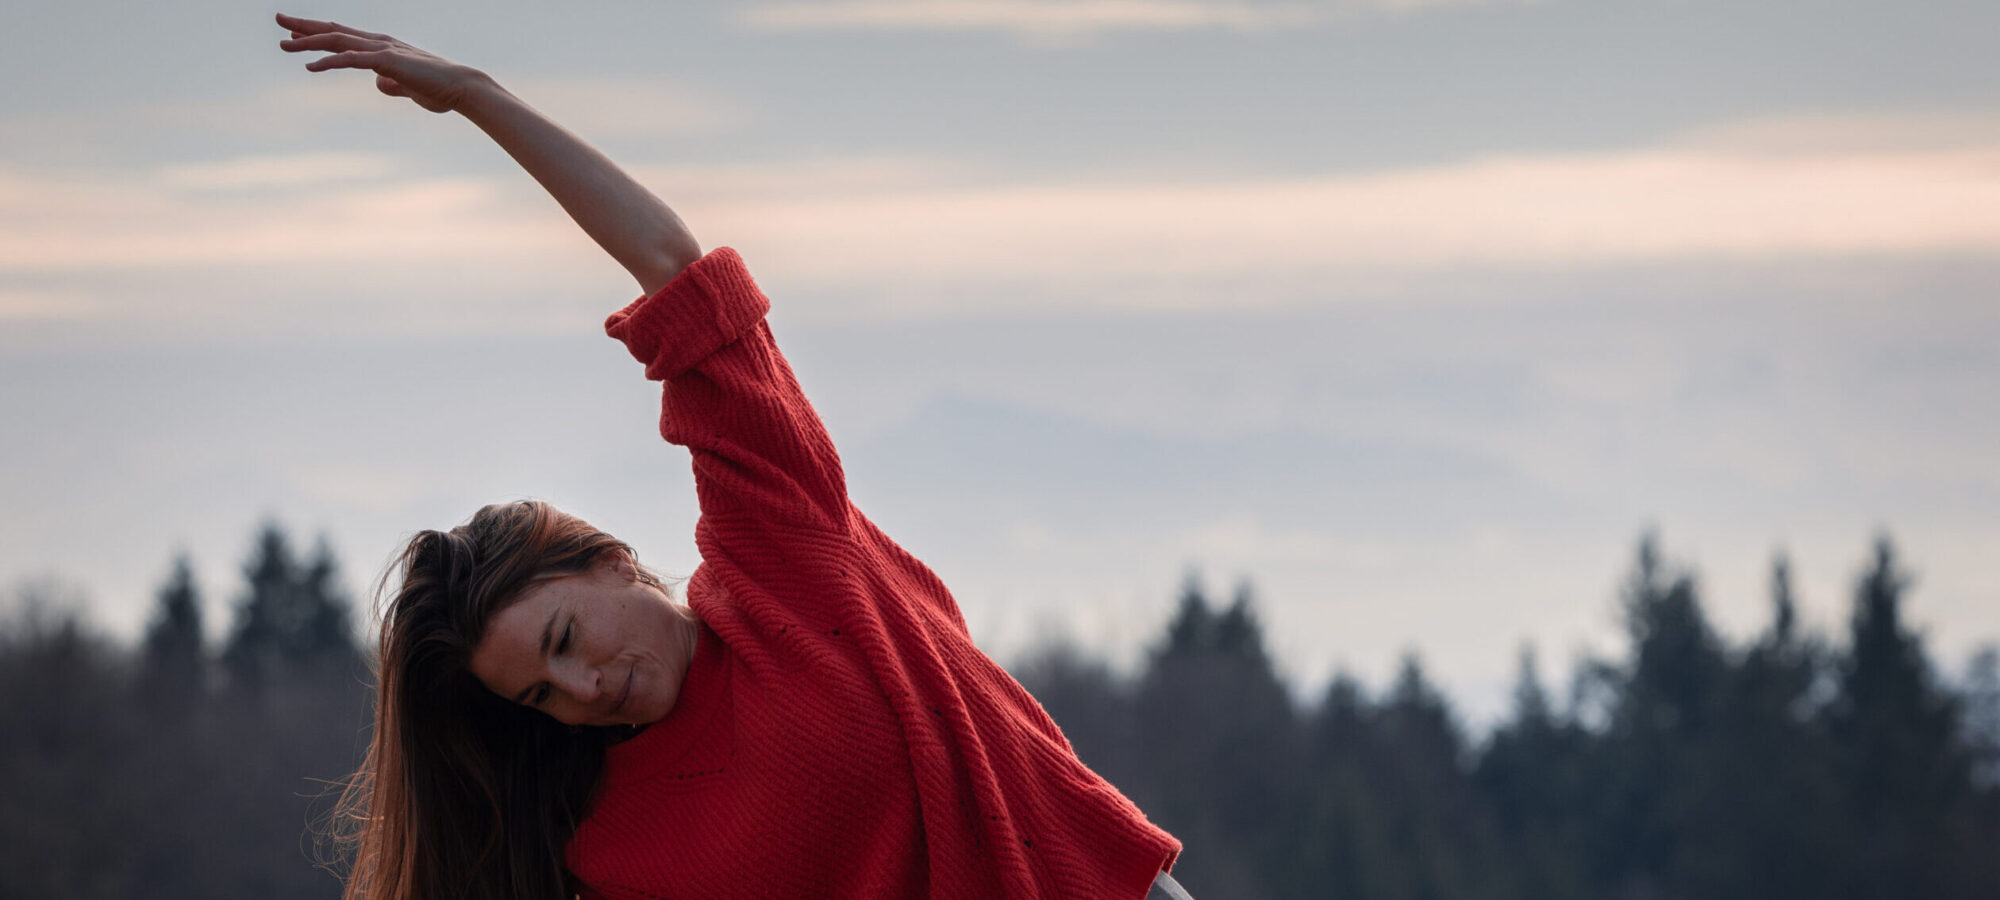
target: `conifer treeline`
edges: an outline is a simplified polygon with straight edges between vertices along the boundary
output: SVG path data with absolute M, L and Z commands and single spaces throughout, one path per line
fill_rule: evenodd
M 1133 679 L 1069 648 L 1046 647 L 1016 668 L 1086 759 L 1188 845 L 1175 874 L 1200 898 L 1721 900 L 1734 897 L 1970 898 L 2000 896 L 2000 656 L 1988 650 L 1956 687 L 1939 677 L 1899 608 L 1910 581 L 1884 539 L 1856 589 L 1848 633 L 1833 641 L 1800 630 L 1784 562 L 1774 565 L 1771 625 L 1747 645 L 1731 647 L 1705 620 L 1693 573 L 1672 570 L 1647 538 L 1621 598 L 1630 644 L 1624 658 L 1580 664 L 1561 699 L 1552 698 L 1526 652 L 1512 713 L 1482 740 L 1470 739 L 1414 657 L 1379 697 L 1343 676 L 1303 710 L 1274 674 L 1247 585 L 1224 606 L 1191 579 L 1165 632 Z M 221 646 L 204 643 L 203 605 L 186 558 L 175 561 L 143 640 L 133 649 L 107 641 L 48 588 L 23 587 L 0 631 L 0 897 L 334 898 L 339 884 L 322 870 L 310 820 L 332 808 L 325 786 L 355 766 L 365 739 L 370 690 L 336 563 L 324 544 L 301 559 L 279 527 L 259 530 Z
M 328 784 L 352 771 L 364 746 L 371 702 L 366 665 L 352 635 L 352 602 L 338 588 L 338 565 L 323 542 L 308 560 L 298 557 L 281 528 L 267 523 L 257 534 L 222 646 L 205 646 L 201 598 L 187 558 L 176 559 L 140 646 L 130 651 L 105 639 L 50 585 L 25 585 L 16 591 L 10 618 L 0 629 L 0 898 L 159 898 L 207 900 L 339 897 L 338 881 L 311 864 L 318 852 L 307 817 L 331 811 Z
M 1079 755 L 1187 844 L 1175 874 L 1196 897 L 1403 900 L 1714 900 L 1790 898 L 2000 898 L 2000 661 L 1991 649 L 1979 655 L 1963 685 L 1951 686 L 1932 668 L 1920 636 L 1901 619 L 1901 602 L 1911 580 L 1884 537 L 1856 588 L 1846 635 L 1835 643 L 1799 630 L 1787 564 L 1773 563 L 1771 624 L 1745 646 L 1730 646 L 1705 619 L 1693 572 L 1669 570 L 1651 537 L 1643 540 L 1620 602 L 1629 645 L 1623 659 L 1586 661 L 1572 674 L 1566 700 L 1553 700 L 1525 650 L 1510 715 L 1481 741 L 1470 740 L 1413 656 L 1388 691 L 1373 699 L 1352 679 L 1338 676 L 1310 709 L 1293 708 L 1267 657 L 1247 586 L 1218 610 L 1191 579 L 1170 626 L 1135 680 L 1121 682 L 1102 665 L 1057 647 L 1032 659 L 1016 673 L 1063 727 Z

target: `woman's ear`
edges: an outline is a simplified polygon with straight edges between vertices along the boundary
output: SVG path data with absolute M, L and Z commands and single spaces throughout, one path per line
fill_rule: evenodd
M 615 549 L 606 552 L 606 559 L 600 564 L 612 572 L 623 581 L 634 581 L 639 580 L 639 573 L 634 556 L 629 551 L 622 549 Z

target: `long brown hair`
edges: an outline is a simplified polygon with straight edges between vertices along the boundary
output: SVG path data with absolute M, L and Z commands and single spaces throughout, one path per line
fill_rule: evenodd
M 333 838 L 354 856 L 344 895 L 347 900 L 443 900 L 460 897 L 553 900 L 570 894 L 563 853 L 589 803 L 615 729 L 570 726 L 492 694 L 468 671 L 469 659 L 491 617 L 519 597 L 532 582 L 546 577 L 584 572 L 609 553 L 632 554 L 625 543 L 539 500 L 488 505 L 450 531 L 421 531 L 395 556 L 378 591 L 381 620 L 374 729 L 365 761 L 344 788 L 333 818 Z M 395 592 L 386 589 L 391 575 L 398 576 Z

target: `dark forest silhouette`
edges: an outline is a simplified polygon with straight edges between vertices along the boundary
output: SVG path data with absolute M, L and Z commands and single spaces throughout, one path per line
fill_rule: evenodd
M 1174 874 L 1200 898 L 1727 900 L 1731 898 L 1989 898 L 2000 896 L 2000 654 L 1986 650 L 1956 686 L 1940 676 L 1900 607 L 1913 581 L 1884 537 L 1857 582 L 1847 632 L 1833 641 L 1801 630 L 1785 561 L 1773 563 L 1770 625 L 1741 647 L 1722 639 L 1705 618 L 1694 573 L 1668 565 L 1651 537 L 1643 539 L 1620 601 L 1629 644 L 1623 659 L 1585 661 L 1555 698 L 1525 650 L 1511 713 L 1481 740 L 1469 737 L 1414 655 L 1379 696 L 1343 675 L 1303 709 L 1273 671 L 1248 584 L 1219 604 L 1192 575 L 1162 636 L 1132 679 L 1069 646 L 1046 646 L 1014 667 L 1087 761 L 1188 846 Z M 205 645 L 201 598 L 185 556 L 175 561 L 142 642 L 128 649 L 98 634 L 55 585 L 22 585 L 0 630 L 0 897 L 337 898 L 312 821 L 333 808 L 326 785 L 354 767 L 366 735 L 371 690 L 336 562 L 324 544 L 302 559 L 276 524 L 258 530 L 222 646 Z

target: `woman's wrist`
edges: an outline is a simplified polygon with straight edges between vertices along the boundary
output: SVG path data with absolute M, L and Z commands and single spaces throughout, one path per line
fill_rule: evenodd
M 499 85 L 497 81 L 483 71 L 467 66 L 461 75 L 462 85 L 452 103 L 452 110 L 479 124 L 484 119 L 489 120 L 499 103 L 521 102 Z

